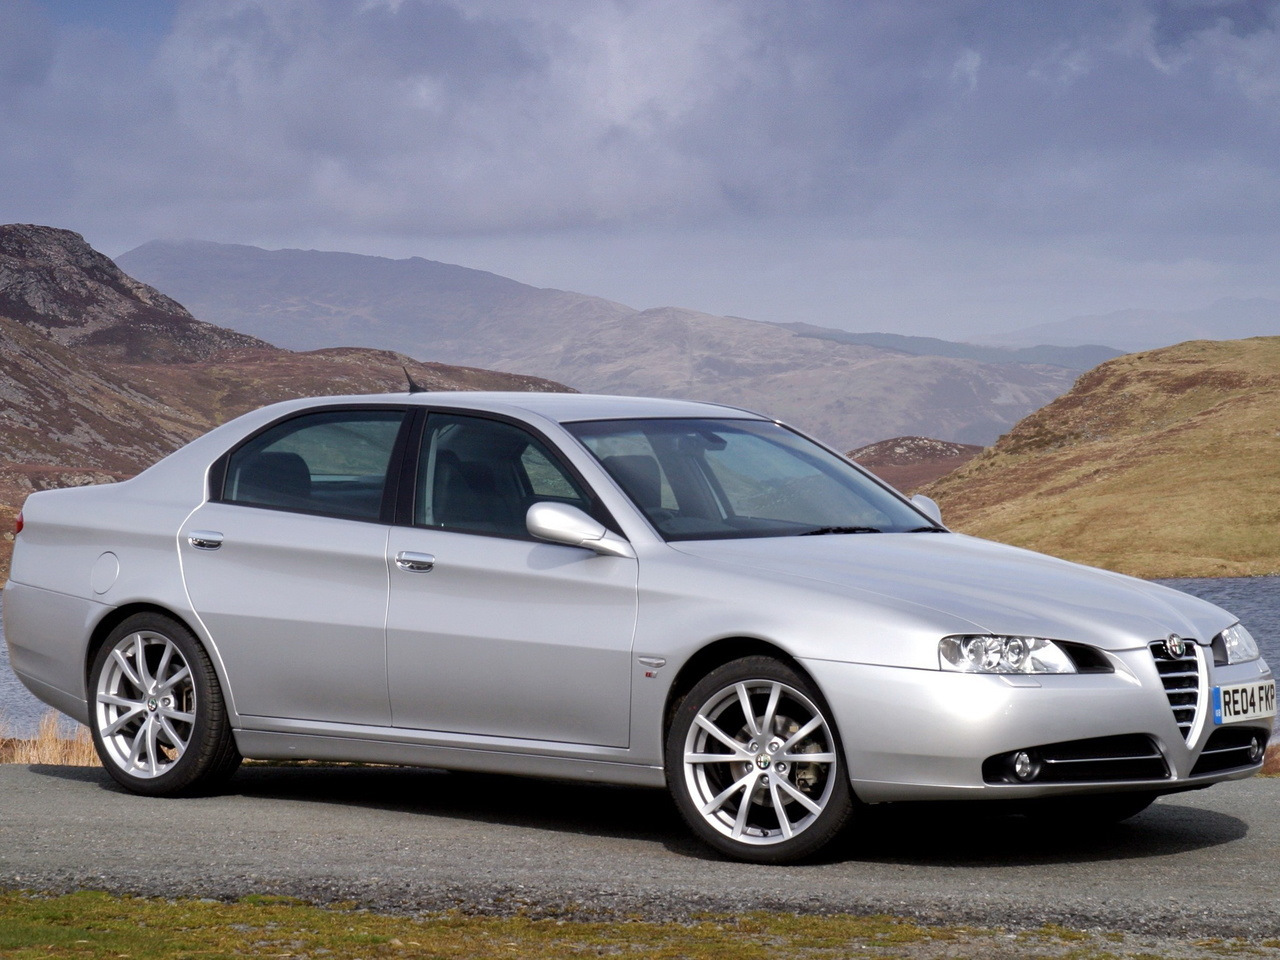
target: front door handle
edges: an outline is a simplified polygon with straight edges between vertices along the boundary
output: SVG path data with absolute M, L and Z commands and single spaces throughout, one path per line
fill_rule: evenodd
M 204 550 L 217 550 L 223 543 L 224 537 L 222 532 L 199 530 L 189 532 L 187 537 L 188 541 L 193 547 Z
M 429 572 L 434 568 L 435 557 L 430 554 L 407 551 L 400 551 L 395 558 L 395 563 L 401 569 L 411 572 Z

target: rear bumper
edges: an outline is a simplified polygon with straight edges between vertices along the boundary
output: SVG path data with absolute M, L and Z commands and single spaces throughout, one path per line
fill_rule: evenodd
M 89 720 L 86 686 L 86 646 L 95 622 L 102 616 L 103 604 L 34 587 L 10 580 L 4 589 L 2 609 L 5 635 L 12 669 L 25 686 L 39 699 L 82 723 Z

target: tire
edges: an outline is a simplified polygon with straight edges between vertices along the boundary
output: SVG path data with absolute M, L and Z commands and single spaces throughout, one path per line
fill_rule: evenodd
M 128 791 L 150 796 L 176 796 L 203 793 L 223 783 L 240 763 L 220 687 L 207 653 L 187 628 L 168 617 L 153 612 L 131 616 L 113 630 L 96 655 L 90 673 L 91 708 L 90 727 L 96 749 L 107 772 Z
M 831 711 L 813 684 L 784 662 L 765 656 L 751 656 L 722 665 L 697 683 L 676 708 L 666 740 L 666 778 L 675 803 L 694 833 L 713 848 L 737 860 L 766 864 L 792 863 L 815 855 L 839 834 L 852 814 L 854 801 Z

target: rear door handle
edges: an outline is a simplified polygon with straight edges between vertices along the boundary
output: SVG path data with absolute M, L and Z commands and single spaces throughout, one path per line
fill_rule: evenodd
M 222 532 L 199 530 L 189 532 L 187 537 L 188 541 L 193 547 L 204 550 L 217 550 L 223 543 L 224 537 Z
M 400 551 L 395 558 L 395 563 L 401 569 L 411 572 L 429 572 L 434 568 L 435 557 L 430 554 L 407 551 Z

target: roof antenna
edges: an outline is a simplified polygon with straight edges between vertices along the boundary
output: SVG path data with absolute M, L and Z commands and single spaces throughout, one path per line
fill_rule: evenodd
M 412 394 L 430 392 L 430 389 L 421 385 L 416 382 L 408 371 L 406 366 L 402 365 L 402 369 L 408 382 L 408 392 Z

